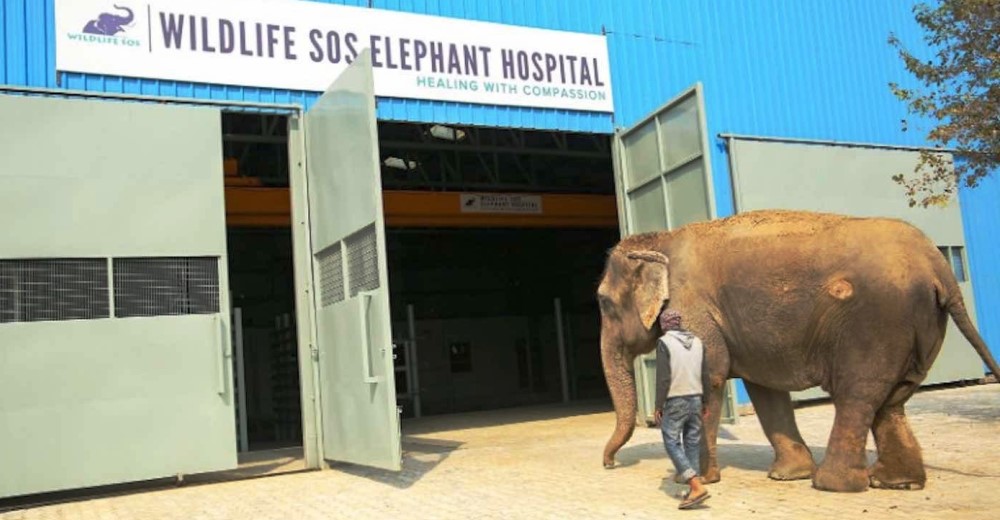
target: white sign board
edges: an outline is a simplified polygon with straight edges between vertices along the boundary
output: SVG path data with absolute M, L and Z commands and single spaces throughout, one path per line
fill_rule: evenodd
M 543 214 L 542 197 L 538 195 L 528 195 L 485 193 L 480 194 L 468 193 L 460 194 L 461 213 L 520 214 Z
M 56 0 L 56 68 L 62 71 L 189 82 L 322 92 L 364 48 L 371 48 L 377 96 L 605 112 L 613 112 L 607 44 L 605 36 L 538 29 L 297 0 Z

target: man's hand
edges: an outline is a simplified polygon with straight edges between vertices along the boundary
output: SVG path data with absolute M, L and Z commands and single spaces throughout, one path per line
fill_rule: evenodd
M 654 411 L 654 423 L 656 426 L 660 426 L 662 422 L 662 409 L 658 409 Z

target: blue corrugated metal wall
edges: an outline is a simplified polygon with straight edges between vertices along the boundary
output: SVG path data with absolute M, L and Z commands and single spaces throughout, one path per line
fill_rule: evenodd
M 928 123 L 911 119 L 902 104 L 889 92 L 888 83 L 915 84 L 886 40 L 892 31 L 913 50 L 923 50 L 922 31 L 912 18 L 912 1 L 876 2 L 865 0 L 831 0 L 808 2 L 793 0 L 720 1 L 674 0 L 655 15 L 637 19 L 638 12 L 621 9 L 618 17 L 609 24 L 612 65 L 615 69 L 616 121 L 629 124 L 662 100 L 697 80 L 704 84 L 708 125 L 711 134 L 728 133 L 923 146 Z M 1000 219 L 1000 181 L 993 179 L 974 190 L 963 190 L 962 207 L 976 302 L 978 325 L 996 358 L 1000 350 L 1000 261 L 1000 241 L 990 236 Z M 719 216 L 731 215 L 733 207 L 728 157 L 721 140 L 713 139 L 714 185 Z M 902 131 L 901 120 L 909 119 L 910 131 Z M 745 391 L 740 388 L 740 402 L 747 402 Z M 642 44 L 644 37 L 655 43 Z
M 981 334 L 991 348 L 994 358 L 1000 359 L 1000 241 L 997 237 L 997 225 L 1000 221 L 1000 172 L 996 172 L 993 177 L 987 179 L 974 189 L 962 189 L 961 196 L 964 228 L 967 244 L 967 255 L 970 266 L 970 273 L 976 302 L 977 324 Z
M 912 1 L 874 2 L 867 0 L 757 0 L 751 3 L 739 0 L 616 0 L 514 0 L 500 3 L 475 0 L 314 0 L 521 25 L 608 35 L 615 103 L 614 123 L 604 114 L 392 99 L 381 99 L 378 112 L 383 119 L 598 132 L 629 125 L 696 81 L 704 83 L 708 126 L 713 138 L 714 185 L 720 217 L 733 213 L 727 157 L 721 142 L 713 137 L 721 132 L 921 146 L 925 127 L 912 123 L 910 132 L 902 132 L 899 122 L 908 115 L 886 86 L 889 81 L 913 83 L 886 40 L 891 30 L 909 44 L 920 47 L 921 34 L 911 15 Z M 3 0 L 0 16 L 0 83 L 57 88 L 53 34 L 53 0 Z M 963 207 L 980 327 L 996 353 L 1000 347 L 1000 317 L 993 309 L 1000 308 L 999 265 L 1000 243 L 989 236 L 999 216 L 996 204 L 1000 183 L 992 180 L 977 190 L 963 192 Z M 60 80 L 63 88 L 173 96 L 309 104 L 316 94 L 275 90 L 201 85 L 67 74 Z

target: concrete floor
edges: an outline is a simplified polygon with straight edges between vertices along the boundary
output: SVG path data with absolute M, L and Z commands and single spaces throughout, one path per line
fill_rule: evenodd
M 341 464 L 330 471 L 298 472 L 263 478 L 243 478 L 297 467 L 297 453 L 290 450 L 256 458 L 239 472 L 196 477 L 186 486 L 136 487 L 105 497 L 77 496 L 49 505 L 24 504 L 0 515 L 0 520 L 96 519 L 349 518 L 658 518 L 676 514 L 680 486 L 672 483 L 672 472 L 657 429 L 640 428 L 619 455 L 620 468 L 608 471 L 600 467 L 601 450 L 615 420 L 606 403 L 583 403 L 426 418 L 404 422 L 404 469 L 400 474 Z M 765 477 L 773 455 L 754 416 L 744 417 L 738 425 L 724 426 L 719 441 L 724 481 L 711 486 L 713 496 L 703 509 L 682 513 L 691 518 L 922 518 L 995 518 L 1000 506 L 1000 475 L 995 454 L 1000 453 L 1000 384 L 920 392 L 907 407 L 912 426 L 923 447 L 928 476 L 927 489 L 920 491 L 871 490 L 858 494 L 834 494 L 813 490 L 808 481 L 774 482 Z M 833 406 L 821 403 L 796 410 L 801 431 L 817 460 L 821 460 L 833 417 Z

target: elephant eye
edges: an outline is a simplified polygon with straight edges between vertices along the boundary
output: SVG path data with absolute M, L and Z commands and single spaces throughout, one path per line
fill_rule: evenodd
M 609 315 L 613 314 L 614 306 L 613 301 L 608 297 L 604 295 L 599 295 L 598 300 L 599 306 L 601 310 L 605 315 Z

